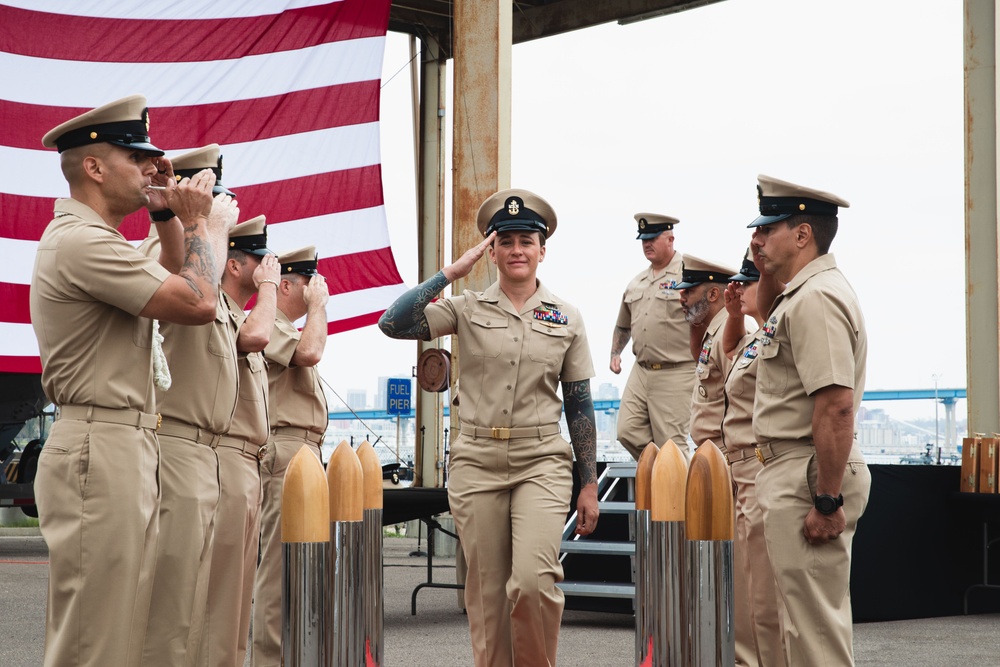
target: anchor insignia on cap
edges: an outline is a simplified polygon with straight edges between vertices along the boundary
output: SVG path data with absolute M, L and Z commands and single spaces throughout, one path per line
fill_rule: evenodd
M 647 224 L 647 222 L 645 218 L 640 218 L 639 223 L 639 228 L 641 229 L 645 229 Z
M 517 215 L 519 211 L 519 205 L 516 199 L 511 199 L 508 203 L 507 207 L 509 215 Z
M 150 127 L 150 123 L 149 119 L 148 108 L 143 110 L 142 119 L 144 121 L 146 130 L 148 132 Z

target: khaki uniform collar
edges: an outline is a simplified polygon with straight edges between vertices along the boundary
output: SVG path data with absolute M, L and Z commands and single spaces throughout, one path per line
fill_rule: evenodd
M 723 325 L 728 317 L 728 312 L 724 306 L 719 312 L 714 315 L 706 331 L 706 336 L 714 336 Z
M 83 220 L 100 223 L 115 231 L 117 231 L 103 220 L 100 215 L 88 206 L 77 200 L 70 198 L 61 198 L 55 200 L 54 207 L 54 213 L 57 218 L 61 215 L 73 215 Z
M 663 269 L 656 273 L 651 265 L 648 270 L 650 282 L 655 282 L 668 273 L 680 274 L 682 270 L 683 258 L 682 254 L 675 250 L 673 258 L 670 261 Z
M 789 295 L 795 291 L 800 287 L 810 278 L 822 272 L 838 268 L 833 253 L 827 253 L 816 258 L 810 262 L 797 273 L 788 284 L 782 294 L 782 296 Z
M 485 290 L 477 295 L 477 300 L 495 304 L 504 310 L 517 316 L 525 312 L 530 312 L 542 305 L 557 310 L 561 307 L 561 302 L 536 278 L 536 291 L 525 303 L 521 313 L 518 313 L 508 298 L 500 288 L 499 281 L 493 283 Z

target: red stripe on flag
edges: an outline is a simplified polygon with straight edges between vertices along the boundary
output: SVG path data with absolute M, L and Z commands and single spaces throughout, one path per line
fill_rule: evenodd
M 11 323 L 30 324 L 29 291 L 29 285 L 5 283 L 0 282 L 0 317 L 0 321 Z
M 240 18 L 163 20 L 100 18 L 43 12 L 0 6 L 0 51 L 26 56 L 60 60 L 118 62 L 193 62 L 232 59 L 253 55 L 301 49 L 327 43 L 385 35 L 389 3 L 348 0 L 343 2 L 285 11 L 279 14 Z
M 333 334 L 352 330 L 377 323 L 384 310 L 360 316 L 332 321 L 328 323 L 328 333 Z
M 269 224 L 379 206 L 384 203 L 380 164 L 366 167 L 325 173 L 244 187 L 225 179 L 226 184 L 237 194 L 243 220 L 265 213 Z M 0 193 L 0 237 L 37 242 L 53 216 L 54 198 L 33 197 Z M 142 240 L 149 234 L 149 215 L 144 209 L 125 217 L 119 230 L 128 240 Z
M 373 80 L 287 93 L 281 95 L 222 103 L 150 109 L 150 137 L 154 144 L 165 150 L 195 148 L 206 143 L 205 137 L 221 145 L 246 142 L 311 131 L 378 121 L 380 81 Z M 0 145 L 18 148 L 42 150 L 41 137 L 52 128 L 88 110 L 84 108 L 56 107 L 19 103 L 0 100 Z
M 40 358 L 36 357 L 6 356 L 0 356 L 0 369 L 4 372 L 41 374 L 42 368 Z
M 322 257 L 318 264 L 319 271 L 326 277 L 330 294 L 334 295 L 388 285 L 402 283 L 390 247 L 376 250 L 323 259 Z

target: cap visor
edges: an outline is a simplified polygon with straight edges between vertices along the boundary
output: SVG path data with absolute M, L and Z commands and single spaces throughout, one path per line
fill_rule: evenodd
M 751 228 L 768 225 L 785 219 L 791 217 L 792 213 L 769 216 L 760 216 L 746 227 Z
M 269 255 L 278 254 L 268 248 L 259 248 L 261 249 L 243 250 L 248 254 L 257 255 L 255 256 L 263 257 Z
M 129 143 L 113 141 L 108 142 L 109 143 L 123 148 L 135 150 L 140 150 L 149 154 L 154 157 L 161 157 L 166 153 L 150 143 L 138 143 L 140 142 Z
M 636 240 L 648 240 L 653 239 L 657 237 L 664 232 L 661 231 L 660 232 L 646 233 L 641 233 L 637 235 Z
M 759 275 L 755 276 L 748 276 L 742 273 L 738 273 L 734 275 L 729 277 L 728 280 L 730 282 L 734 282 L 738 281 L 743 282 L 750 282 L 759 280 Z
M 213 195 L 226 194 L 230 196 L 235 198 L 236 194 L 224 186 L 216 184 L 212 191 Z
M 699 282 L 682 282 L 676 284 L 673 289 L 689 289 L 698 285 L 702 283 Z

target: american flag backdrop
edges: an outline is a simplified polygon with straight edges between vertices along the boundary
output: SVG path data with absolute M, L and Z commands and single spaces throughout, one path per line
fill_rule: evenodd
M 137 92 L 147 96 L 152 142 L 172 156 L 213 142 L 222 146 L 225 185 L 237 192 L 242 221 L 263 213 L 268 219 L 269 247 L 280 252 L 314 243 L 332 294 L 326 311 L 331 334 L 371 324 L 404 288 L 391 252 L 384 209 L 380 163 L 379 110 L 380 79 L 390 0 L 143 0 L 9 0 L 0 4 L 0 372 L 41 372 L 38 351 L 29 316 L 28 292 L 36 245 L 52 214 L 53 199 L 69 195 L 56 152 L 41 148 L 41 138 L 48 129 L 84 111 Z M 119 231 L 136 242 L 148 234 L 148 215 L 143 210 L 127 218 Z

